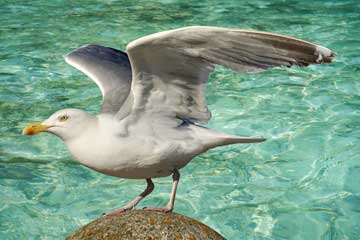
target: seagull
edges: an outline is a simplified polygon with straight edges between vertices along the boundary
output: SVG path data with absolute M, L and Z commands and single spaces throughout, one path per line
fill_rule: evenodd
M 31 135 L 41 132 L 47 132 L 55 135 L 63 141 L 74 159 L 83 165 L 100 173 L 120 178 L 137 179 L 145 179 L 147 183 L 146 189 L 132 201 L 121 208 L 108 212 L 105 216 L 114 215 L 132 209 L 155 188 L 152 179 L 172 175 L 173 181 L 171 196 L 167 205 L 162 207 L 149 207 L 144 210 L 167 212 L 171 212 L 174 207 L 176 192 L 180 177 L 179 170 L 185 166 L 196 156 L 212 148 L 231 144 L 264 142 L 265 138 L 257 138 L 237 136 L 210 129 L 204 126 L 211 118 L 211 114 L 206 104 L 205 95 L 206 85 L 209 75 L 218 64 L 243 73 L 259 72 L 272 67 L 285 66 L 304 66 L 331 62 L 335 54 L 332 50 L 309 42 L 286 36 L 258 31 L 202 26 L 191 26 L 152 34 L 133 41 L 128 44 L 125 52 L 113 48 L 92 44 L 83 46 L 65 55 L 65 61 L 91 78 L 99 86 L 103 98 L 100 113 L 95 116 L 79 109 L 64 109 L 56 112 L 43 122 L 30 124 L 23 129 L 23 135 Z

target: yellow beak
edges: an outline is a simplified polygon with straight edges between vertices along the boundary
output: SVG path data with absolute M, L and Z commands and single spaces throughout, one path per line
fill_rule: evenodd
M 46 131 L 49 127 L 49 126 L 42 125 L 41 123 L 33 123 L 29 125 L 24 128 L 22 134 L 25 135 L 32 135 L 37 133 Z

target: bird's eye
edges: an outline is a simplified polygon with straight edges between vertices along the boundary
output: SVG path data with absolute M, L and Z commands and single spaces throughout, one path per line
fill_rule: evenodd
M 64 122 L 64 121 L 68 120 L 69 116 L 65 115 L 61 115 L 63 116 L 59 116 L 58 119 L 60 122 Z

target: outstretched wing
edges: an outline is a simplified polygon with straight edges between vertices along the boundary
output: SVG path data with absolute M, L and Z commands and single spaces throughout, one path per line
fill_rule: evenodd
M 101 109 L 102 113 L 114 113 L 118 112 L 129 93 L 131 85 L 132 74 L 131 71 L 131 66 L 127 54 L 116 49 L 93 44 L 83 46 L 69 53 L 65 58 L 66 62 L 83 72 L 93 80 L 97 84 L 101 91 L 103 97 L 103 101 Z
M 271 67 L 280 66 L 285 66 L 289 67 L 293 65 L 306 66 L 310 64 L 317 64 L 331 61 L 335 53 L 324 47 L 290 37 L 263 32 L 213 27 L 205 27 L 197 26 L 172 30 L 153 34 L 136 40 L 128 44 L 127 48 L 132 68 L 133 77 L 130 96 L 133 104 L 131 114 L 158 114 L 162 116 L 175 117 L 200 122 L 207 122 L 211 116 L 205 101 L 205 89 L 208 76 L 216 64 L 225 66 L 240 72 L 255 72 L 264 70 Z

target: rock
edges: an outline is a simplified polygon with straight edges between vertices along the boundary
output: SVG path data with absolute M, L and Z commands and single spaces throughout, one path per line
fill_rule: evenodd
M 212 229 L 200 222 L 191 218 L 175 213 L 164 213 L 140 210 L 132 210 L 113 216 L 101 217 L 80 228 L 67 238 L 67 240 L 79 240 L 102 239 L 113 240 L 117 239 L 128 240 L 141 239 L 150 240 L 165 239 L 188 240 L 195 240 L 200 239 L 205 240 L 209 239 L 214 240 L 224 239 L 221 235 Z

